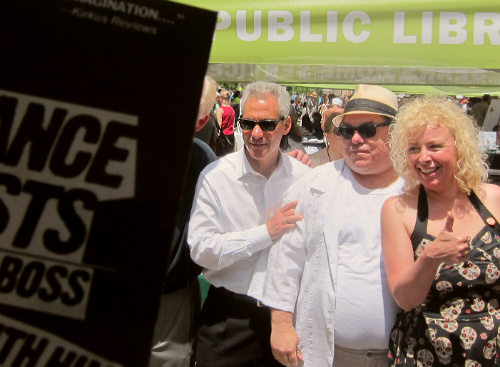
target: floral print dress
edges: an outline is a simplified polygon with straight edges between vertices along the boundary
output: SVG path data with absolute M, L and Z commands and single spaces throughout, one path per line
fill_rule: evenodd
M 389 343 L 389 366 L 478 367 L 500 367 L 500 226 L 497 220 L 482 203 L 473 191 L 469 199 L 486 224 L 472 241 L 472 248 L 468 261 L 455 265 L 441 264 L 437 271 L 429 292 L 424 303 L 408 312 L 401 311 L 397 314 Z M 414 250 L 414 259 L 418 258 L 420 254 L 435 238 L 427 233 L 428 206 L 425 191 L 421 186 L 418 202 L 417 222 L 411 238 Z

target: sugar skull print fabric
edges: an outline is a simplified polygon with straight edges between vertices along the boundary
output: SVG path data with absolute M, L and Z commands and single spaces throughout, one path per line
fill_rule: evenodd
M 468 261 L 456 265 L 441 264 L 436 274 L 430 290 L 424 303 L 408 312 L 400 311 L 393 327 L 389 344 L 389 366 L 420 367 L 496 367 L 500 366 L 500 230 L 497 217 L 495 219 L 475 194 L 471 193 L 469 199 L 483 219 L 485 225 L 471 242 L 472 248 Z M 418 219 L 412 238 L 415 261 L 434 237 L 427 233 L 427 202 L 425 196 L 425 191 L 421 190 L 419 198 Z

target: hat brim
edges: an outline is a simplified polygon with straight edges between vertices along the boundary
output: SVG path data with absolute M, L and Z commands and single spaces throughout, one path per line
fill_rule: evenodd
M 390 117 L 388 118 L 394 119 L 394 116 L 389 114 L 379 113 L 368 111 L 350 111 L 337 116 L 333 119 L 333 123 L 337 128 L 343 120 L 345 115 L 351 115 L 355 114 L 362 115 L 376 115 Z

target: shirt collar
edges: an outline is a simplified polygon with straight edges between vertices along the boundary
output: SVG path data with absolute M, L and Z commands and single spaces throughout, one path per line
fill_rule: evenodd
M 248 160 L 245 153 L 245 149 L 244 145 L 243 148 L 239 150 L 236 154 L 238 155 L 237 164 L 237 173 L 239 171 L 238 178 L 241 178 L 248 174 L 252 174 L 256 176 L 262 176 L 253 169 Z M 292 173 L 292 167 L 290 159 L 295 159 L 287 157 L 280 150 L 278 154 L 279 159 L 278 164 L 276 168 L 273 173 L 278 171 L 283 170 L 287 175 Z
M 336 185 L 332 185 L 332 182 L 342 175 L 343 169 L 350 169 L 346 165 L 343 158 L 338 160 L 333 161 L 320 166 L 316 172 L 321 172 L 318 170 L 331 171 L 327 177 L 331 178 L 327 180 L 311 180 L 310 183 L 311 188 L 320 192 L 325 193 L 332 189 Z

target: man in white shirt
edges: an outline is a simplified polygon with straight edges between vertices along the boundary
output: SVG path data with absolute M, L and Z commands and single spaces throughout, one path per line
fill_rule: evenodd
M 283 365 L 292 366 L 302 364 L 307 367 L 336 367 L 387 366 L 387 346 L 397 307 L 389 292 L 381 255 L 380 232 L 380 210 L 385 199 L 400 193 L 402 181 L 392 167 L 388 149 L 389 128 L 398 110 L 397 98 L 392 92 L 379 86 L 359 85 L 342 115 L 335 117 L 334 122 L 342 136 L 343 158 L 316 168 L 300 180 L 290 191 L 287 200 L 298 200 L 297 213 L 304 215 L 304 220 L 298 223 L 295 229 L 285 234 L 271 250 L 262 301 L 272 308 L 272 330 L 271 343 L 274 355 Z
M 246 86 L 242 92 L 240 125 L 242 129 L 245 149 L 226 156 L 206 167 L 199 177 L 188 232 L 188 239 L 192 259 L 203 268 L 204 277 L 212 284 L 201 313 L 201 324 L 198 332 L 197 367 L 212 366 L 281 366 L 273 357 L 270 346 L 270 311 L 255 300 L 261 296 L 270 247 L 287 231 L 293 229 L 302 216 L 295 215 L 296 201 L 283 206 L 283 200 L 291 184 L 311 169 L 305 165 L 279 151 L 291 127 L 289 113 L 290 97 L 285 88 L 274 83 L 256 82 Z

